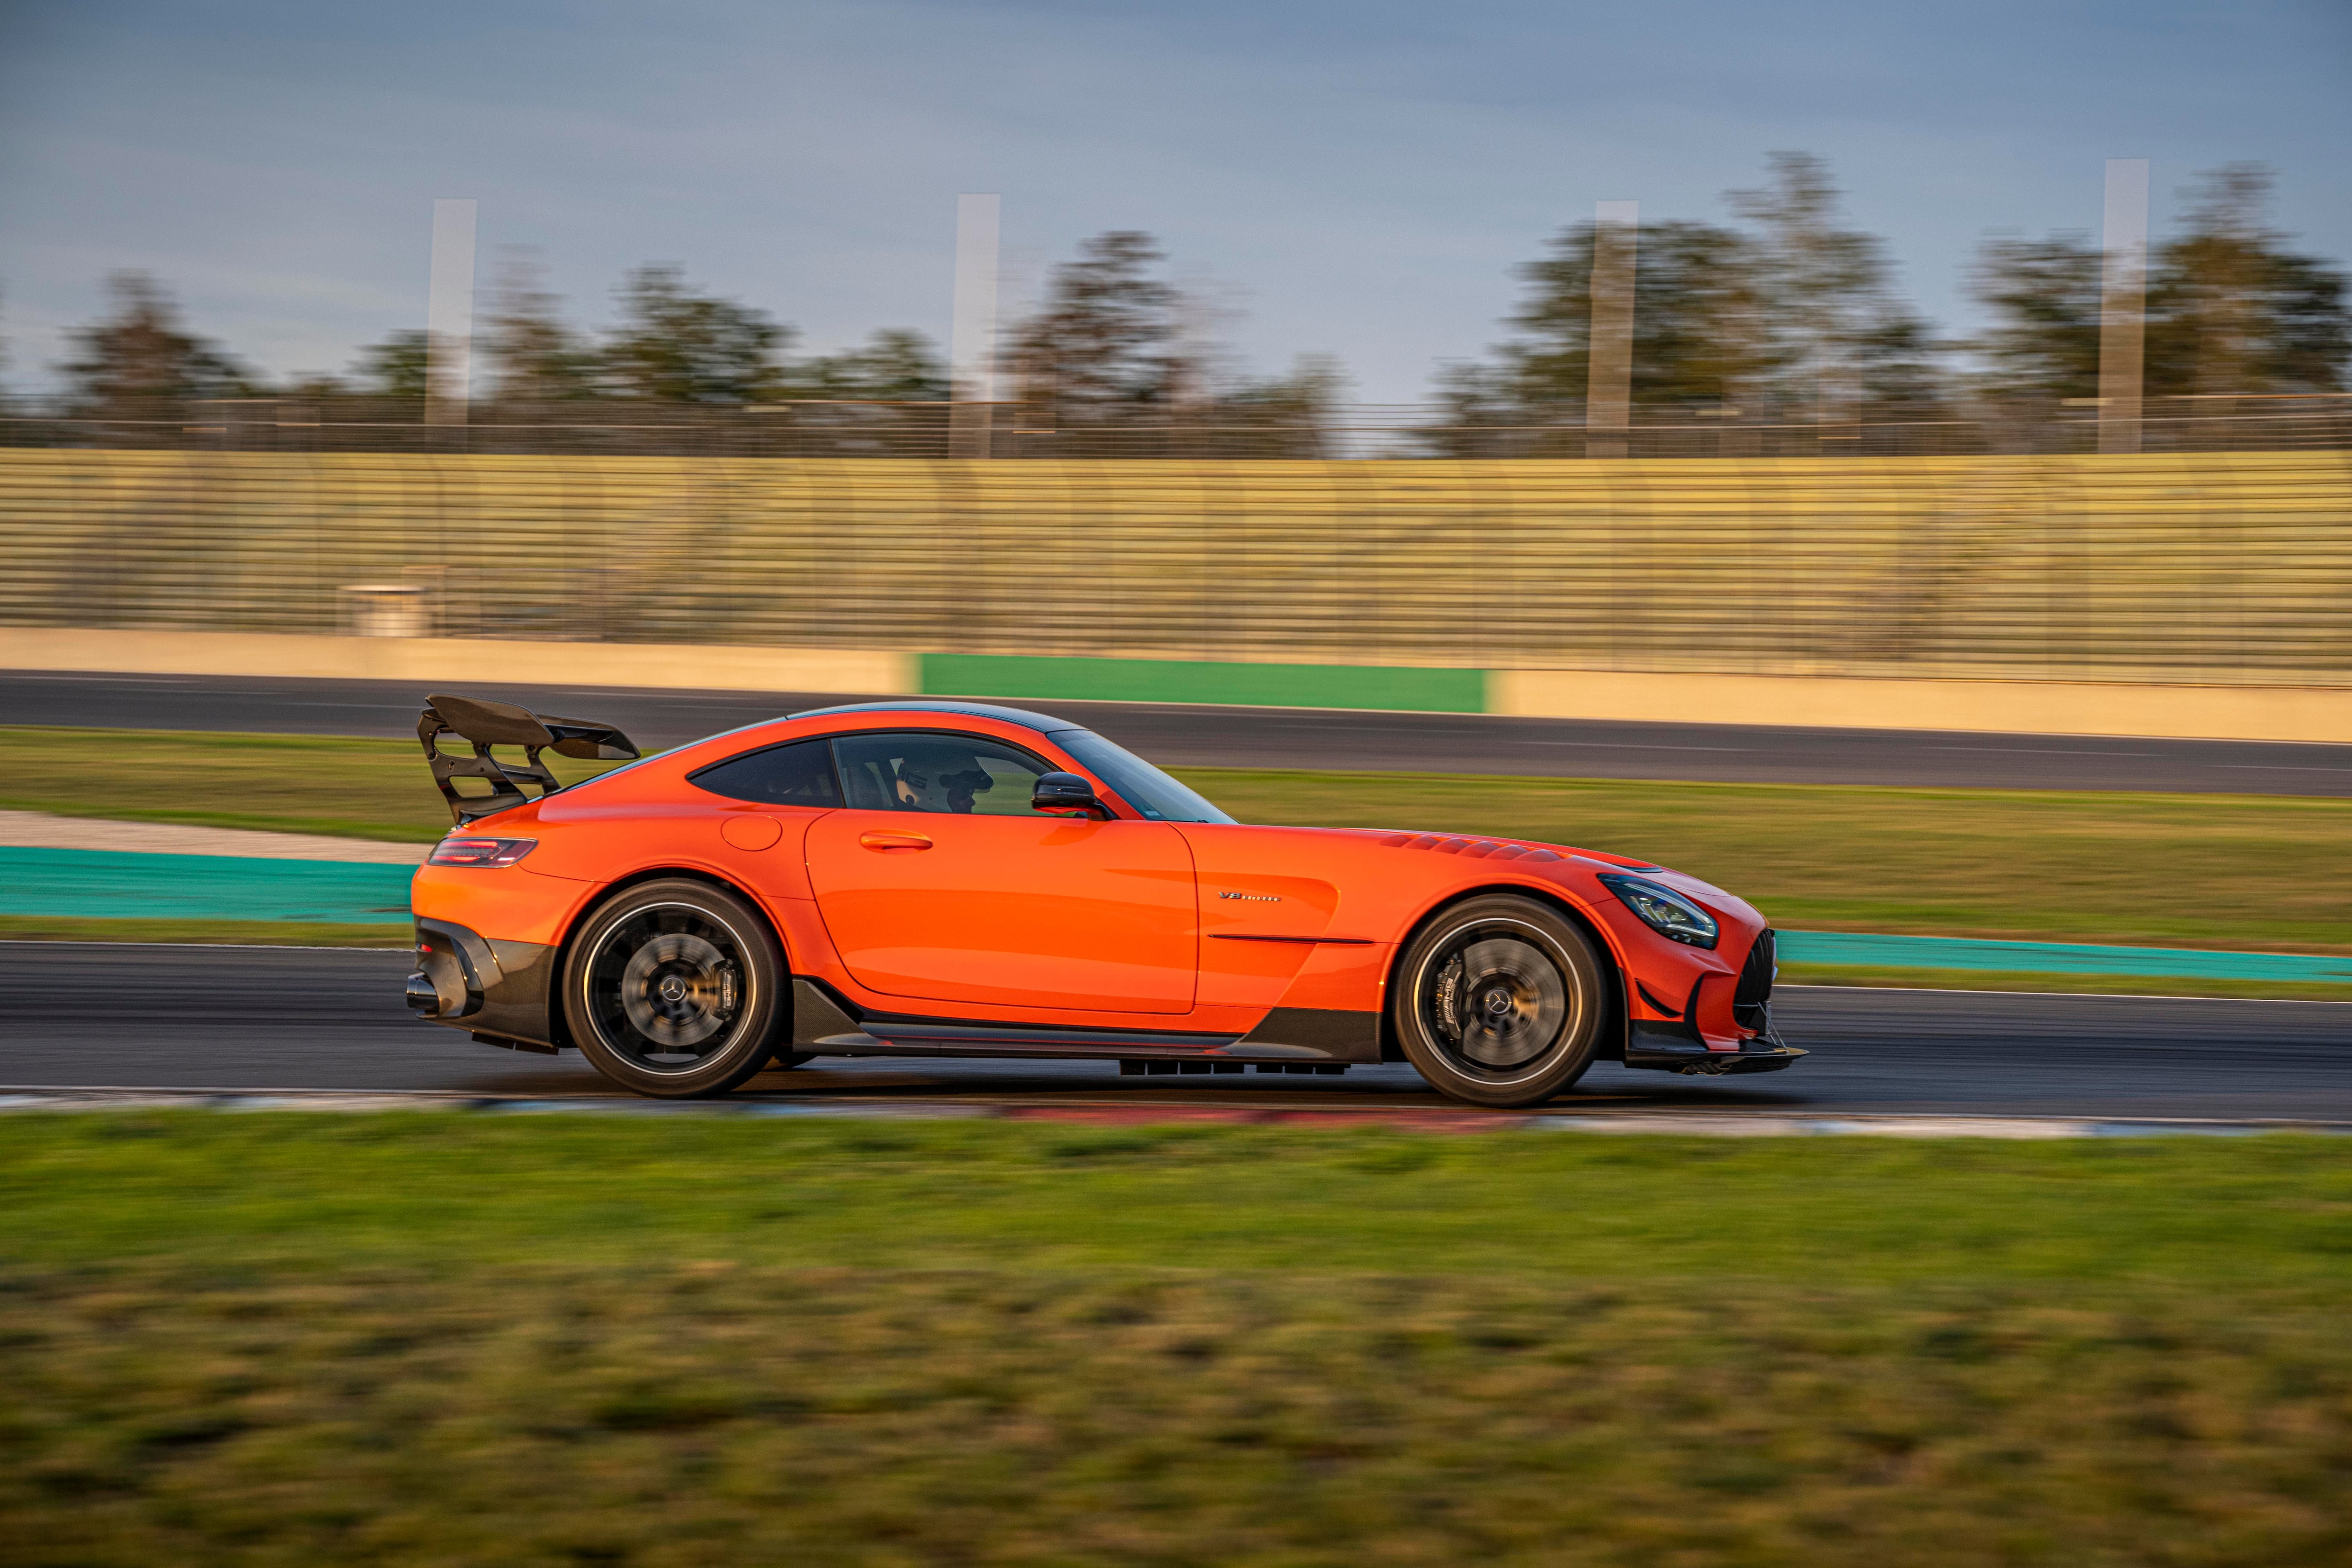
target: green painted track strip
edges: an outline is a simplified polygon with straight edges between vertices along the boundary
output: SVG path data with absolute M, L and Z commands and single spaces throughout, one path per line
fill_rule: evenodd
M 406 924 L 412 868 L 375 863 L 278 859 L 0 847 L 0 914 L 56 918 L 261 921 Z
M 1990 941 L 1884 934 L 1791 931 L 1780 932 L 1778 956 L 1782 963 L 1885 968 L 1929 968 L 2027 973 L 2220 978 L 2352 984 L 2352 957 L 2131 947 L 2013 941 Z
M 927 653 L 919 656 L 919 691 L 931 695 L 1039 700 L 1104 700 L 1457 712 L 1484 712 L 1487 673 L 1481 669 L 1191 661 Z

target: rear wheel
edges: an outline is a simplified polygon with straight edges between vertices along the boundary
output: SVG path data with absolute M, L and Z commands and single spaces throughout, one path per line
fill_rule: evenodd
M 1472 899 L 1440 912 L 1409 945 L 1400 966 L 1391 1012 L 1407 1058 L 1432 1085 L 1450 1097 L 1481 1106 L 1508 1108 L 1538 1104 L 1573 1086 L 1595 1057 L 1606 1012 L 1602 963 L 1583 933 L 1552 909 L 1528 898 L 1496 894 Z
M 782 951 L 762 919 L 740 897 L 698 880 L 669 879 L 636 885 L 614 898 L 592 915 L 573 944 L 565 968 L 563 1005 L 572 1040 L 601 1073 L 638 1093 L 665 1099 L 725 1094 L 761 1070 L 775 1054 L 780 1022 L 785 1016 Z

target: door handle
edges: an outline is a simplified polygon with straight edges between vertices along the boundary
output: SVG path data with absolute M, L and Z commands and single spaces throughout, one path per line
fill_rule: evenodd
M 918 833 L 889 830 L 876 830 L 863 833 L 860 837 L 860 845 L 870 849 L 886 852 L 923 850 L 934 847 L 931 839 Z

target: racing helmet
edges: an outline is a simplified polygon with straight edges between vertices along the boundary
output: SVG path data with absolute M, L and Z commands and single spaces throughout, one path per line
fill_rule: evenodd
M 969 746 L 942 741 L 910 743 L 896 761 L 894 792 L 901 808 L 934 812 L 968 814 L 972 810 L 974 795 L 992 789 L 994 781 Z

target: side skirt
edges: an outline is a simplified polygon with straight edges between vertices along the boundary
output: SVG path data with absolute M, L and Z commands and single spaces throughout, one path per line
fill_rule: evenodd
M 1378 1014 L 1277 1008 L 1245 1036 L 1216 1033 L 1062 1027 L 1024 1023 L 985 1023 L 878 1014 L 856 1007 L 820 980 L 800 975 L 793 978 L 793 1050 L 820 1055 L 865 1056 L 1055 1057 L 1101 1059 L 1194 1058 L 1235 1061 L 1378 1061 Z

